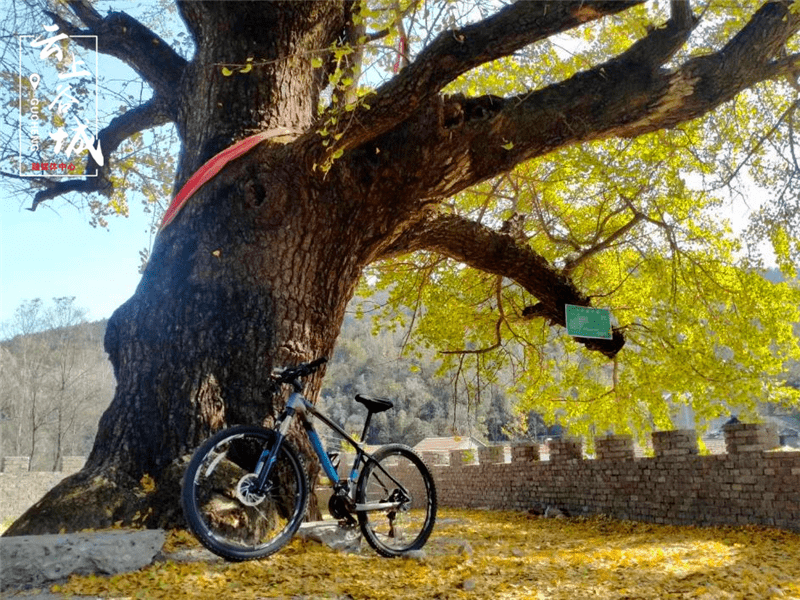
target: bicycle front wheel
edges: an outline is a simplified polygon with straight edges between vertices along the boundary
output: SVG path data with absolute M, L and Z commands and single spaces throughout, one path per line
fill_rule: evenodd
M 256 466 L 264 451 L 269 451 L 275 442 L 276 434 L 272 431 L 254 426 L 236 426 L 220 432 L 208 440 L 196 451 L 185 474 L 182 498 L 184 513 L 189 525 L 202 544 L 217 555 L 232 561 L 252 560 L 270 555 L 285 545 L 299 528 L 305 513 L 308 499 L 306 477 L 302 462 L 294 449 L 284 439 L 264 491 L 257 489 Z
M 366 540 L 379 554 L 389 557 L 401 556 L 410 551 L 420 549 L 426 542 L 434 526 L 437 507 L 436 492 L 433 478 L 421 458 L 409 447 L 397 443 L 380 448 L 365 465 L 358 482 L 356 508 L 361 530 Z

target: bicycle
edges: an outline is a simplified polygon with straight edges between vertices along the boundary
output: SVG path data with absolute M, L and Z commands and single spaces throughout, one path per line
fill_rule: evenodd
M 192 531 L 205 547 L 230 562 L 263 558 L 276 552 L 289 542 L 300 526 L 306 513 L 309 491 L 303 460 L 286 438 L 294 418 L 299 418 L 333 490 L 327 509 L 342 525 L 355 529 L 356 523 L 370 546 L 384 557 L 398 557 L 423 547 L 434 527 L 437 505 L 434 481 L 424 462 L 410 447 L 399 444 L 384 445 L 372 454 L 303 396 L 303 379 L 318 370 L 327 359 L 321 358 L 314 361 L 274 372 L 273 377 L 277 385 L 291 385 L 293 390 L 272 429 L 246 425 L 237 425 L 218 432 L 200 446 L 191 459 L 185 475 L 182 496 L 184 513 Z M 339 434 L 357 450 L 349 477 L 340 477 L 330 455 L 326 453 L 311 419 L 318 419 Z M 365 439 L 372 416 L 394 407 L 391 401 L 357 394 L 355 400 L 364 405 L 368 411 L 361 438 Z

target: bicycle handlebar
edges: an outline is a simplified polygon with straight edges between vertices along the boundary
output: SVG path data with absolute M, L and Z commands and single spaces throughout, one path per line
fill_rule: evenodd
M 292 383 L 296 380 L 302 377 L 306 377 L 314 373 L 324 364 L 328 361 L 327 357 L 321 357 L 309 363 L 302 363 L 294 367 L 289 367 L 282 370 L 277 370 L 273 371 L 272 376 L 278 384 Z

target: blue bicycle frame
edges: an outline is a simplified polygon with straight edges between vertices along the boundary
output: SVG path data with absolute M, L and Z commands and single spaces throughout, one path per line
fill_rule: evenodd
M 279 450 L 288 433 L 291 424 L 295 415 L 300 417 L 307 435 L 324 471 L 337 493 L 345 493 L 351 501 L 355 502 L 356 484 L 360 472 L 359 467 L 361 463 L 372 460 L 371 455 L 364 450 L 363 443 L 358 442 L 346 433 L 343 429 L 320 412 L 298 390 L 290 395 L 283 412 L 279 417 L 274 430 L 277 437 L 271 449 L 264 451 L 255 470 L 258 477 L 258 489 L 264 491 L 271 471 L 276 461 Z M 310 417 L 317 418 L 340 435 L 357 450 L 350 472 L 349 478 L 342 480 L 324 449 Z M 401 501 L 354 505 L 356 511 L 373 510 L 383 510 L 400 507 Z M 407 492 L 399 481 L 386 471 L 380 463 L 375 463 L 384 475 L 403 491 L 407 497 Z M 366 437 L 372 413 L 367 414 L 361 439 Z

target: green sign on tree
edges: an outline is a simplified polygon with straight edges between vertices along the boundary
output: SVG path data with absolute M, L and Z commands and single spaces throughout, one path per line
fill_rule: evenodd
M 565 311 L 567 331 L 568 335 L 578 337 L 591 338 L 612 339 L 610 315 L 609 309 L 595 308 L 565 304 Z

